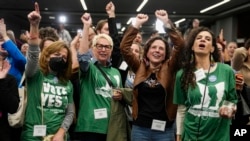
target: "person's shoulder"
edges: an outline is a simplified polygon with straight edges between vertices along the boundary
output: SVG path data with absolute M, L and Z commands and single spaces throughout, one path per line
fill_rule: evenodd
M 183 69 L 181 69 L 177 71 L 176 77 L 181 77 L 183 73 Z
M 247 53 L 247 49 L 244 47 L 240 47 L 236 49 L 235 48 L 234 54 L 246 54 Z
M 218 62 L 217 64 L 220 70 L 221 69 L 222 69 L 226 71 L 226 70 L 233 71 L 233 69 L 230 65 Z

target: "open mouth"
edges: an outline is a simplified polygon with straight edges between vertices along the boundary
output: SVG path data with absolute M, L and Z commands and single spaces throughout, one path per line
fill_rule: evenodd
M 205 44 L 199 44 L 200 49 L 201 48 L 205 48 Z

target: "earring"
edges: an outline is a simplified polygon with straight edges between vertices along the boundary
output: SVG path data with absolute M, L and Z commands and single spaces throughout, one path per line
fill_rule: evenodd
M 194 60 L 194 56 L 192 52 L 190 62 L 193 62 Z
M 211 65 L 213 65 L 215 61 L 214 60 L 212 53 L 210 53 L 210 59 Z

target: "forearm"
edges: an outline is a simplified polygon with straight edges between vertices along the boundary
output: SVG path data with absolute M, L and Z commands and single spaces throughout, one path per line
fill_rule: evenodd
M 81 42 L 80 40 L 79 54 L 83 54 L 87 52 L 88 52 L 89 48 L 89 31 L 90 25 L 86 24 L 84 24 L 83 28 Z
M 185 118 L 186 107 L 183 105 L 178 105 L 177 113 L 176 120 L 176 125 L 177 131 L 176 132 L 177 136 L 181 136 L 183 130 L 184 116 Z
M 33 76 L 38 69 L 38 63 L 40 50 L 38 46 L 34 46 L 30 45 L 30 47 L 28 49 L 27 58 L 27 62 L 25 70 L 26 76 L 29 77 Z
M 13 60 L 13 62 L 16 62 L 16 65 L 21 67 L 18 68 L 22 68 L 23 71 L 24 69 L 24 67 L 26 63 L 26 59 L 25 57 L 18 48 L 15 43 L 11 40 L 9 40 L 5 41 L 2 45 L 2 47 L 6 50 Z
M 77 57 L 77 51 L 75 47 L 72 47 L 76 45 L 71 45 L 70 50 L 71 48 L 72 58 L 72 70 L 74 73 L 76 69 L 77 71 L 79 67 L 79 63 Z
M 66 132 L 67 132 L 71 124 L 72 124 L 75 112 L 74 105 L 73 103 L 70 103 L 67 108 L 66 116 L 65 117 L 62 124 L 61 125 L 61 129 L 62 127 L 65 131 Z

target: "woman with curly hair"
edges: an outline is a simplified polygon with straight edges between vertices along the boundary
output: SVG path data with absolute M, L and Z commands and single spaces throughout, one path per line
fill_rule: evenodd
M 188 140 L 207 141 L 213 141 L 217 140 L 224 141 L 228 141 L 230 136 L 229 132 L 231 120 L 236 110 L 235 108 L 222 108 L 223 101 L 229 101 L 235 104 L 237 101 L 237 97 L 235 87 L 235 78 L 233 69 L 228 65 L 220 63 L 220 57 L 216 42 L 216 38 L 209 28 L 203 27 L 199 27 L 192 31 L 187 39 L 185 57 L 183 62 L 184 68 L 177 72 L 176 78 L 174 96 L 174 103 L 179 105 L 178 106 L 176 122 L 177 126 L 177 140 L 188 141 Z M 231 114 L 227 113 L 231 112 Z

